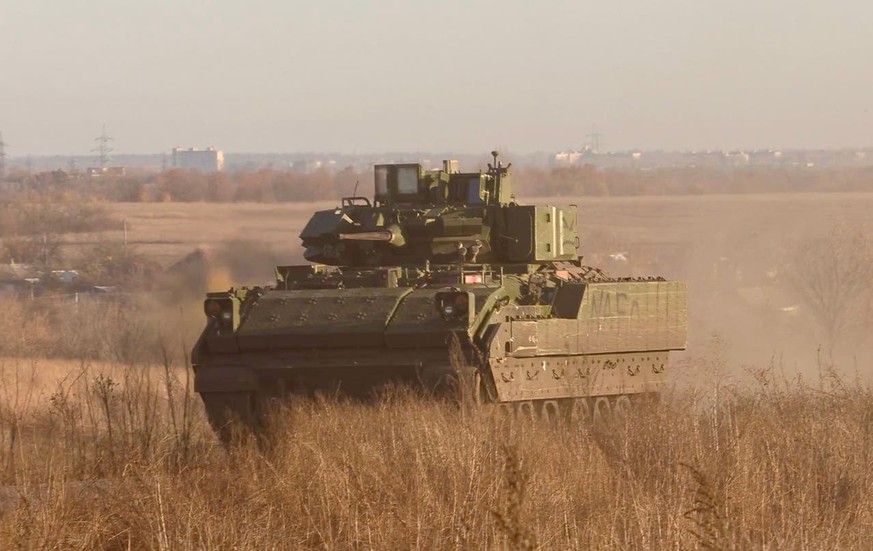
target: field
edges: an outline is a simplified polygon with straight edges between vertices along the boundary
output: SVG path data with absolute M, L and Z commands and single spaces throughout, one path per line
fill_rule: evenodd
M 806 277 L 812 266 L 798 266 L 796 249 L 804 243 L 827 238 L 835 228 L 869 231 L 869 212 L 873 212 L 873 195 L 861 193 L 782 194 L 605 198 L 559 197 L 535 201 L 579 204 L 583 251 L 586 261 L 616 275 L 656 275 L 689 281 L 691 320 L 690 355 L 703 354 L 713 335 L 717 335 L 736 363 L 766 364 L 773 356 L 808 375 L 815 375 L 815 354 L 819 347 L 828 344 L 816 321 L 819 314 L 800 302 L 791 289 L 794 278 Z M 213 283 L 214 288 L 236 284 L 264 284 L 272 280 L 274 264 L 303 262 L 298 235 L 314 208 L 332 208 L 335 203 L 295 204 L 129 204 L 111 204 L 112 212 L 127 221 L 129 242 L 146 256 L 168 266 L 197 247 L 205 247 L 221 255 L 227 269 Z M 864 337 L 853 333 L 828 352 L 839 356 L 842 363 L 851 362 L 866 350 Z M 72 242 L 94 241 L 95 235 L 77 234 Z M 106 232 L 110 239 L 122 240 L 122 232 Z M 828 263 L 827 257 L 814 262 Z
M 687 197 L 555 198 L 553 202 L 579 204 L 586 261 L 617 275 L 657 275 L 689 281 L 690 311 L 689 351 L 678 355 L 672 378 L 678 384 L 657 403 L 642 404 L 626 419 L 595 427 L 512 418 L 499 410 L 421 400 L 398 388 L 373 408 L 349 403 L 299 402 L 277 413 L 268 442 L 243 442 L 229 451 L 219 445 L 205 423 L 201 405 L 191 391 L 185 351 L 200 328 L 198 297 L 192 296 L 107 312 L 98 319 L 88 304 L 37 325 L 27 305 L 7 303 L 2 332 L 27 342 L 38 327 L 82 353 L 50 354 L 42 343 L 0 360 L 0 470 L 0 547 L 5 548 L 514 548 L 865 548 L 873 535 L 873 410 L 868 309 L 873 281 L 863 269 L 869 243 L 866 222 L 873 209 L 873 195 L 829 193 Z M 212 251 L 211 285 L 267 283 L 274 263 L 301 262 L 298 235 L 313 204 L 107 204 L 114 217 L 125 222 L 129 247 L 167 267 L 198 247 Z M 803 292 L 807 283 L 852 282 L 851 296 L 834 305 L 809 300 Z M 122 241 L 121 224 L 116 231 L 64 235 L 64 255 L 100 240 Z M 829 315 L 840 324 L 823 325 Z

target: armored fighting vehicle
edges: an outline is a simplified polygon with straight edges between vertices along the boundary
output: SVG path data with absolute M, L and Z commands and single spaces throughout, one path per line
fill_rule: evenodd
M 512 194 L 509 165 L 503 166 L 495 152 L 486 172 L 459 172 L 456 161 L 445 161 L 439 170 L 426 171 L 420 164 L 376 165 L 374 197 L 343 197 L 339 207 L 314 213 L 300 235 L 309 265 L 277 266 L 275 286 L 208 293 L 204 307 L 208 322 L 192 353 L 196 391 L 201 395 L 211 422 L 220 433 L 233 417 L 257 427 L 266 403 L 314 393 L 367 397 L 388 383 L 405 382 L 436 393 L 468 391 L 477 401 L 514 404 L 524 411 L 565 412 L 588 419 L 628 404 L 633 395 L 656 393 L 665 381 L 670 351 L 685 348 L 687 323 L 685 283 L 658 278 L 612 278 L 581 262 L 576 205 L 519 205 Z

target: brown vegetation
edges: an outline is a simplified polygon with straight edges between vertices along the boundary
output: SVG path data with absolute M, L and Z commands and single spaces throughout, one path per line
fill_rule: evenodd
M 50 266 L 55 265 L 60 258 L 61 238 L 63 234 L 104 231 L 120 226 L 120 222 L 113 219 L 105 208 L 95 204 L 83 203 L 73 199 L 58 201 L 44 195 L 34 197 L 32 201 L 22 200 L 11 200 L 0 203 L 0 262 L 14 262 Z
M 348 167 L 337 172 L 321 169 L 309 173 L 268 168 L 251 171 L 205 173 L 193 170 L 173 169 L 158 173 L 136 172 L 121 176 L 104 175 L 98 178 L 73 177 L 58 171 L 21 178 L 19 191 L 13 195 L 18 199 L 29 200 L 42 197 L 54 201 L 169 202 L 290 202 L 324 200 L 352 194 L 357 181 L 372 183 L 372 172 L 360 173 Z
M 201 296 L 186 295 L 182 298 L 166 293 L 139 293 L 118 292 L 103 294 L 79 293 L 47 294 L 33 299 L 0 296 L 0 309 L 5 313 L 0 319 L 0 358 L 14 358 L 35 360 L 56 359 L 78 362 L 105 362 L 125 365 L 144 365 L 162 361 L 165 348 L 171 348 L 177 353 L 192 346 L 202 329 L 203 317 Z
M 197 298 L 171 297 L 62 297 L 0 300 L 0 548 L 511 548 L 864 548 L 873 536 L 873 396 L 862 336 L 873 321 L 856 312 L 837 331 L 850 376 L 838 375 L 814 349 L 828 340 L 822 317 L 794 284 L 812 279 L 809 265 L 859 267 L 859 243 L 869 247 L 862 226 L 871 209 L 867 194 L 679 198 L 580 198 L 582 241 L 587 260 L 616 274 L 657 274 L 689 280 L 693 351 L 672 374 L 678 385 L 658 403 L 641 405 L 625 422 L 599 428 L 516 419 L 492 408 L 473 410 L 392 391 L 376 406 L 324 401 L 295 403 L 276 414 L 269 446 L 243 441 L 228 451 L 219 445 L 192 390 L 185 355 L 203 321 Z M 122 232 L 63 233 L 61 255 L 71 259 L 133 257 L 158 257 L 166 267 L 202 244 L 214 261 L 205 276 L 215 286 L 259 282 L 270 275 L 273 263 L 297 261 L 297 235 L 313 205 L 154 204 L 101 205 L 98 211 L 126 220 L 131 248 L 124 252 Z M 873 282 L 864 274 L 837 287 L 869 294 Z M 714 331 L 725 337 L 713 347 L 704 346 Z M 816 367 L 801 378 L 800 361 Z M 764 369 L 748 368 L 778 357 Z
M 269 446 L 244 441 L 227 450 L 219 446 L 204 421 L 181 359 L 169 367 L 95 366 L 86 361 L 53 384 L 44 380 L 42 399 L 29 380 L 51 369 L 51 362 L 3 362 L 4 395 L 0 404 L 0 458 L 3 480 L 0 544 L 4 548 L 144 548 L 167 549 L 224 548 L 677 548 L 863 548 L 873 533 L 873 431 L 873 395 L 867 388 L 828 377 L 817 387 L 784 381 L 774 369 L 761 371 L 755 388 L 706 385 L 667 396 L 660 404 L 641 405 L 623 422 L 600 428 L 517 419 L 492 408 L 473 410 L 390 391 L 377 406 L 329 402 L 299 402 L 275 414 Z
M 22 177 L 17 198 L 47 198 L 54 201 L 173 202 L 255 202 L 260 203 L 334 200 L 352 194 L 358 182 L 362 195 L 371 195 L 373 177 L 372 170 L 359 170 L 348 167 L 338 171 L 320 169 L 310 173 L 274 168 L 208 173 L 174 168 L 160 173 L 135 172 L 122 176 L 105 175 L 92 179 L 71 176 L 59 171 Z M 531 196 L 591 196 L 689 195 L 755 193 L 873 191 L 873 167 L 811 168 L 785 167 L 745 167 L 729 168 L 677 167 L 644 170 L 627 168 L 599 168 L 592 165 L 553 167 L 520 166 L 514 170 L 517 194 Z
M 567 195 L 600 197 L 607 196 L 736 194 L 764 193 L 873 191 L 873 167 L 812 169 L 761 167 L 722 169 L 695 167 L 660 168 L 648 170 L 638 170 L 611 168 L 601 169 L 591 165 L 578 166 L 547 168 L 523 168 L 515 172 L 516 188 L 526 194 L 537 196 Z
M 826 236 L 817 238 L 809 238 L 798 243 L 792 252 L 789 276 L 789 284 L 814 315 L 824 332 L 828 349 L 831 350 L 839 344 L 838 339 L 845 341 L 862 339 L 873 323 L 871 312 L 873 305 L 873 241 L 865 225 L 851 225 L 845 222 L 835 223 Z

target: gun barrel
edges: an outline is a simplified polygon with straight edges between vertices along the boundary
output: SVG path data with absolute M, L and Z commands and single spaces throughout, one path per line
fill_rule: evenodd
M 394 238 L 394 234 L 389 230 L 378 230 L 373 231 L 354 233 L 340 233 L 338 236 L 340 240 L 376 241 L 391 242 Z

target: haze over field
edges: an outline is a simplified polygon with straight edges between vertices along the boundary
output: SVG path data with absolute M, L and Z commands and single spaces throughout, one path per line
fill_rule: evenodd
M 175 145 L 217 145 L 229 151 L 483 151 L 495 146 L 517 151 L 548 150 L 580 146 L 595 126 L 606 135 L 602 142 L 609 149 L 796 148 L 856 147 L 870 145 L 873 122 L 869 93 L 873 86 L 873 5 L 855 0 L 837 3 L 751 2 L 694 3 L 685 1 L 600 3 L 493 1 L 457 2 L 229 2 L 120 3 L 103 0 L 80 2 L 0 0 L 0 125 L 11 156 L 87 153 L 105 121 L 121 152 L 162 152 Z

